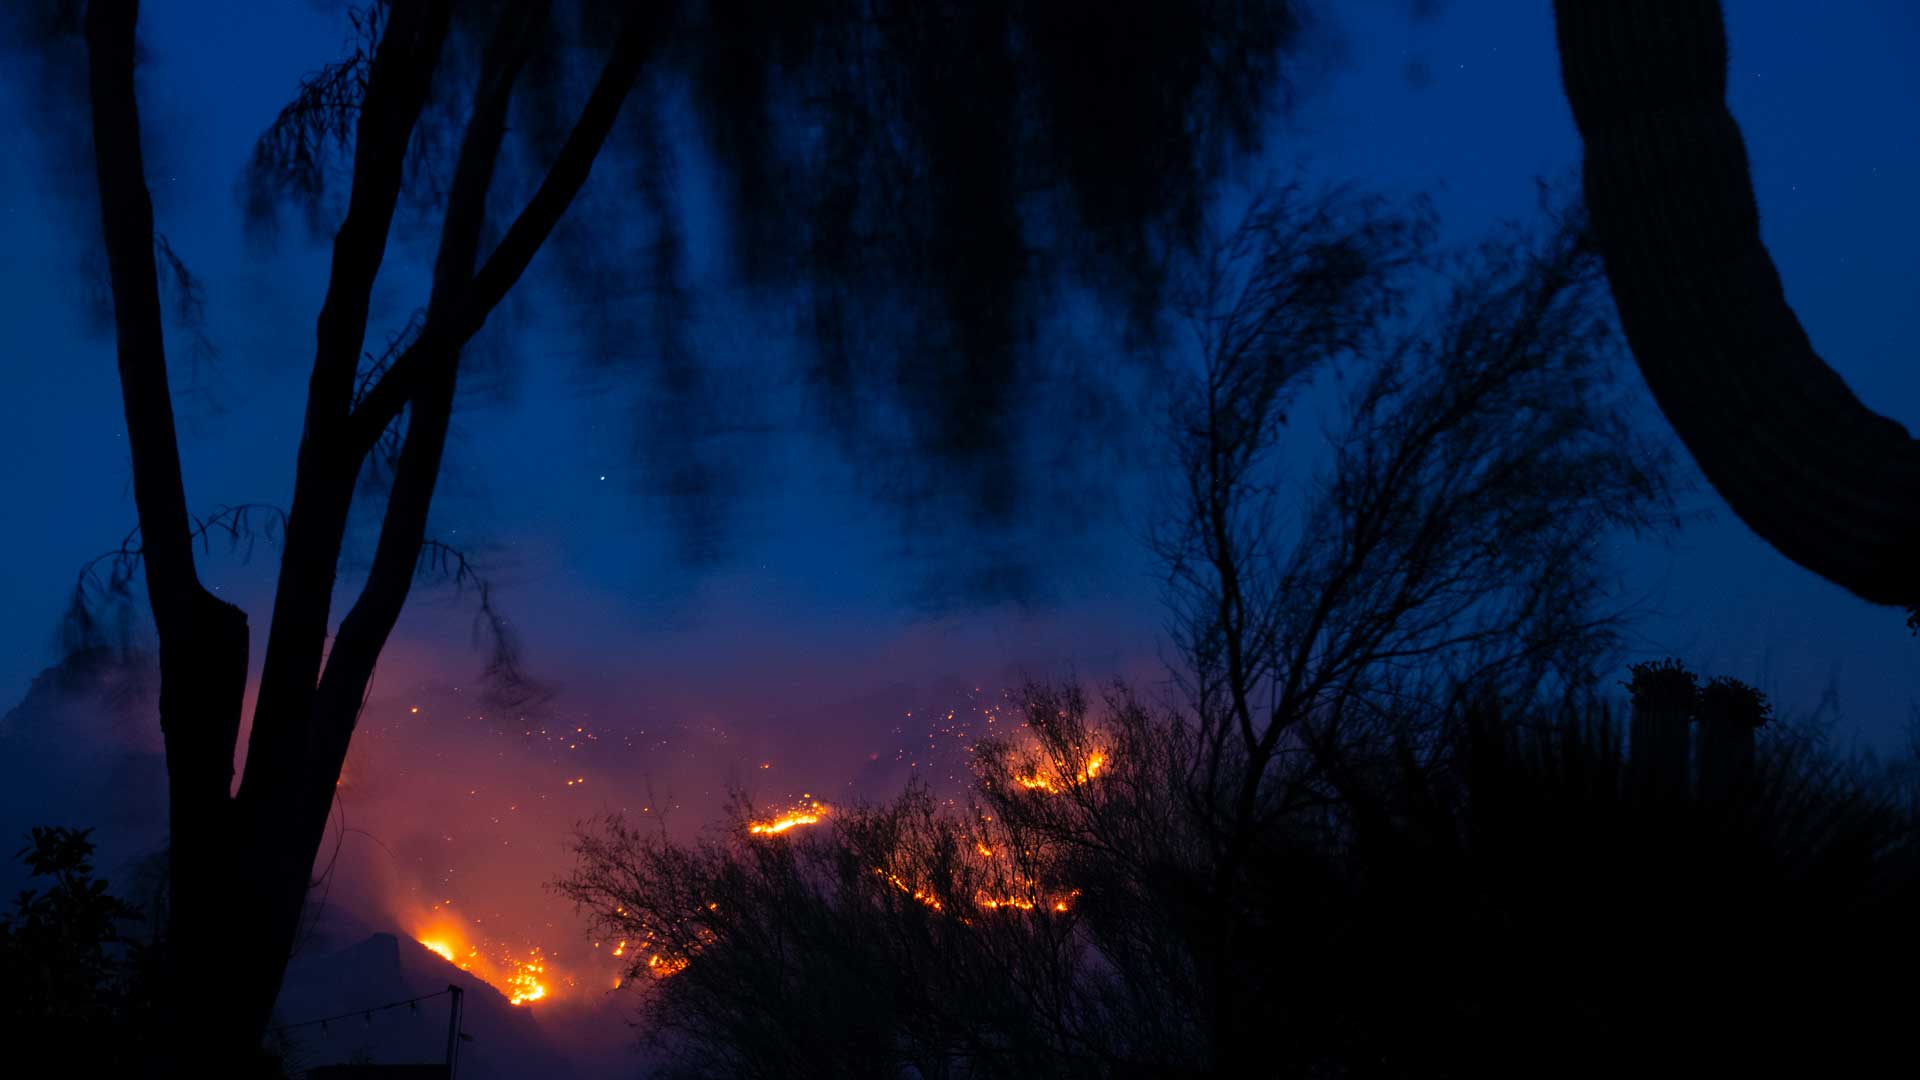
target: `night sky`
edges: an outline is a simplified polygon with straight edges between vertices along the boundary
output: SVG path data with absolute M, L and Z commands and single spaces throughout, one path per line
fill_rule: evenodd
M 1161 679 L 1163 609 L 1140 529 L 1153 487 L 1148 466 L 1077 518 L 1065 547 L 1036 564 L 1045 587 L 983 598 L 940 584 L 962 520 L 906 519 L 869 497 L 825 437 L 791 433 L 800 405 L 793 342 L 715 291 L 691 317 L 701 347 L 721 363 L 763 372 L 769 386 L 750 419 L 782 433 L 730 444 L 743 466 L 717 533 L 690 539 L 633 445 L 633 399 L 577 361 L 584 345 L 560 326 L 482 339 L 489 374 L 466 380 L 431 532 L 469 549 L 491 573 L 537 673 L 562 687 L 562 707 L 646 710 L 722 726 L 814 711 L 895 685 L 1004 685 L 1020 671 Z M 161 231 L 206 283 L 209 337 L 220 351 L 180 403 L 189 503 L 286 502 L 327 247 L 292 226 L 270 252 L 244 238 L 233 190 L 245 154 L 300 75 L 336 55 L 345 27 L 337 4 L 150 3 L 142 22 L 151 54 L 143 85 L 149 176 Z M 1809 5 L 1742 0 L 1729 5 L 1732 107 L 1746 134 L 1767 241 L 1816 348 L 1875 410 L 1920 427 L 1920 372 L 1912 362 L 1913 306 L 1920 293 L 1920 132 L 1910 108 L 1920 97 L 1920 9 L 1904 0 Z M 1448 243 L 1463 244 L 1536 207 L 1536 179 L 1569 176 L 1579 148 L 1559 81 L 1548 0 L 1434 4 L 1349 0 L 1324 6 L 1338 60 L 1270 139 L 1271 153 L 1246 179 L 1293 168 L 1401 197 L 1432 196 Z M 110 336 L 96 320 L 103 301 L 83 262 L 99 246 L 89 177 L 68 175 L 47 140 L 16 136 L 0 169 L 0 325 L 7 327 L 0 442 L 11 527 L 0 534 L 0 703 L 11 704 L 55 657 L 53 632 L 78 564 L 115 544 L 135 521 Z M 1699 671 L 1749 679 L 1789 712 L 1814 708 L 1831 676 L 1849 735 L 1892 746 L 1920 692 L 1903 615 L 1861 603 L 1764 547 L 1698 481 L 1682 502 L 1690 523 L 1673 542 L 1622 546 L 1619 565 L 1644 614 L 1633 659 L 1673 653 Z M 419 587 L 374 685 L 375 701 L 401 701 L 417 685 L 460 685 L 482 662 L 470 647 L 471 597 Z M 249 564 L 219 555 L 203 561 L 203 575 L 251 612 L 259 665 L 274 558 L 262 551 Z M 399 244 L 375 320 L 400 317 L 424 297 L 425 237 Z M 697 168 L 682 176 L 696 278 L 712 283 L 721 272 Z M 28 88 L 0 78 L 0 109 L 29 110 Z M 169 342 L 178 390 L 192 360 L 178 337 Z M 1033 544 L 1034 535 L 986 533 L 965 544 Z
M 960 527 L 942 520 L 901 523 L 855 491 L 839 456 L 812 438 L 747 455 L 753 470 L 716 557 L 690 564 L 632 447 L 632 410 L 570 361 L 579 345 L 548 331 L 512 341 L 511 386 L 469 379 L 434 531 L 483 555 L 538 662 L 565 683 L 610 672 L 765 690 L 768 700 L 808 701 L 904 677 L 1063 661 L 1098 670 L 1154 653 L 1161 612 L 1132 506 L 1086 524 L 1090 538 L 1049 574 L 1044 595 L 981 607 L 947 594 L 930 608 L 913 535 Z M 298 75 L 333 57 L 343 33 L 336 4 L 156 4 L 144 21 L 152 58 L 145 85 L 150 168 L 160 227 L 207 285 L 209 337 L 220 351 L 181 403 L 191 503 L 285 502 L 325 250 L 291 227 L 274 253 L 248 248 L 231 193 L 244 155 Z M 1746 133 L 1768 243 L 1814 344 L 1870 405 L 1914 428 L 1920 395 L 1903 340 L 1920 275 L 1920 220 L 1903 211 L 1920 180 L 1920 133 L 1907 114 L 1920 78 L 1909 65 L 1920 14 L 1892 0 L 1828 5 L 1816 20 L 1782 2 L 1730 4 L 1732 106 Z M 1303 161 L 1313 175 L 1436 199 L 1447 241 L 1467 243 L 1495 221 L 1532 210 L 1535 179 L 1566 176 L 1578 147 L 1558 81 L 1548 3 L 1445 4 L 1423 19 L 1383 0 L 1327 5 L 1342 57 L 1271 144 L 1270 172 Z M 53 657 L 49 639 L 76 564 L 115 543 L 134 520 L 109 336 L 92 329 L 82 246 L 95 244 L 86 177 L 61 176 L 41 144 L 16 138 L 0 178 L 8 390 L 0 399 L 0 453 L 18 526 L 6 534 L 0 699 L 12 701 Z M 1667 546 L 1623 551 L 1630 581 L 1647 610 L 1645 648 L 1758 682 L 1788 707 L 1812 706 L 1835 672 L 1845 714 L 1877 741 L 1899 730 L 1916 695 L 1912 645 L 1895 614 L 1858 603 L 1764 548 L 1703 488 L 1687 504 L 1708 516 Z M 400 633 L 454 673 L 477 661 L 463 652 L 470 610 L 442 592 L 420 592 Z M 724 298 L 706 306 L 704 349 L 776 375 L 794 365 L 777 328 L 729 326 Z M 212 561 L 211 575 L 264 621 L 267 558 Z M 401 311 L 417 301 L 400 278 L 386 293 Z M 696 272 L 717 270 L 695 233 Z M 700 229 L 699 191 L 683 194 Z M 0 83 L 19 109 L 22 87 Z M 176 340 L 176 370 L 192 363 Z

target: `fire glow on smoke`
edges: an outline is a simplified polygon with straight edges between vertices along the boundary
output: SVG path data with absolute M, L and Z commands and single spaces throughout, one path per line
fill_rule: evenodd
M 392 782 L 357 792 L 364 805 L 377 797 L 385 816 L 410 820 L 425 815 L 446 794 L 409 763 L 446 752 L 434 724 L 458 722 L 511 744 L 463 774 L 453 797 L 462 799 L 471 828 L 454 851 L 470 852 L 485 843 L 492 851 L 483 861 L 449 859 L 434 881 L 412 883 L 414 901 L 398 903 L 397 920 L 423 947 L 500 991 L 515 1006 L 583 1000 L 636 981 L 634 976 L 668 979 L 698 960 L 699 944 L 674 947 L 639 935 L 628 941 L 579 941 L 534 910 L 515 908 L 497 875 L 553 874 L 536 853 L 540 839 L 589 799 L 635 803 L 628 812 L 651 814 L 657 807 L 587 771 L 668 754 L 693 756 L 692 736 L 724 746 L 729 736 L 716 726 L 626 726 L 599 731 L 585 715 L 562 722 L 499 718 L 465 708 L 455 689 L 450 700 L 401 705 L 383 726 L 369 725 L 359 740 L 362 755 L 385 766 Z M 1002 694 L 981 696 L 958 708 L 907 714 L 894 764 L 963 785 L 980 779 L 967 760 L 983 737 L 1017 737 L 1021 710 L 1012 697 Z M 994 888 L 957 895 L 940 894 L 904 867 L 873 867 L 885 887 L 936 912 L 966 921 L 982 912 L 1060 914 L 1077 907 L 1078 890 L 1000 875 Z M 1097 734 L 1090 743 L 1051 754 L 1031 743 L 1010 773 L 1000 773 L 1037 798 L 1062 796 L 1105 780 L 1112 761 Z M 836 811 L 809 792 L 742 823 L 743 840 L 775 844 L 833 820 Z M 972 845 L 980 859 L 1000 859 L 1001 840 L 989 836 Z M 470 910 L 455 912 L 453 898 L 485 904 L 486 918 Z M 355 767 L 353 785 L 389 777 Z M 750 760 L 758 771 L 774 771 L 776 763 L 757 754 Z M 513 931 L 543 925 L 538 938 Z M 511 768 L 491 768 L 490 758 L 502 758 Z M 474 882 L 492 883 L 483 893 L 472 892 Z M 451 828 L 439 840 L 455 844 Z M 427 907 L 428 898 L 449 897 Z

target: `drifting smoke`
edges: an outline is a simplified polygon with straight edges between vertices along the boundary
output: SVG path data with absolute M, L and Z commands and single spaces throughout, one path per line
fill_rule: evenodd
M 151 885 L 153 854 L 165 845 L 166 777 L 160 730 L 153 716 L 159 685 L 155 663 L 148 653 L 92 649 L 74 654 L 40 674 L 22 700 L 0 718 L 0 844 L 0 854 L 11 855 L 29 829 L 39 824 L 94 828 L 97 866 L 122 892 Z M 24 884 L 25 869 L 8 858 L 0 872 L 0 884 L 10 896 Z
M 1009 665 L 929 630 L 921 637 L 831 665 L 771 642 L 748 642 L 756 661 L 735 652 L 729 660 L 754 670 L 747 680 L 666 661 L 566 674 L 561 692 L 536 712 L 489 709 L 482 689 L 448 676 L 471 671 L 471 656 L 412 641 L 391 648 L 353 738 L 327 838 L 317 860 L 303 953 L 341 948 L 383 928 L 426 945 L 514 999 L 547 1012 L 605 997 L 626 965 L 613 942 L 594 942 L 573 910 L 547 886 L 572 869 L 568 841 L 578 823 L 615 812 L 635 821 L 660 820 L 682 838 L 716 826 L 732 792 L 745 793 L 767 835 L 815 824 L 839 806 L 891 799 L 911 776 L 956 795 L 968 781 L 974 744 L 1020 725 L 1020 710 L 1005 690 L 1030 674 L 1106 675 L 1069 662 Z M 77 655 L 43 674 L 25 700 L 0 721 L 6 771 L 0 824 L 16 836 L 33 824 L 96 825 L 103 869 L 119 889 L 144 856 L 165 845 L 165 771 L 157 720 L 157 679 L 148 656 Z M 831 686 L 872 686 L 874 669 L 911 679 L 819 707 L 793 707 L 796 699 Z M 1097 756 L 1072 771 L 1037 762 L 1033 778 L 1051 784 L 1083 780 L 1101 767 Z M 991 676 L 976 682 L 933 676 L 940 668 L 971 667 Z
M 1008 689 L 1032 677 L 1137 675 L 1087 653 L 1088 638 L 1048 624 L 982 644 L 934 623 L 908 629 L 880 646 L 794 641 L 787 627 L 735 620 L 730 650 L 702 641 L 629 663 L 595 657 L 553 674 L 561 690 L 536 711 L 500 711 L 468 681 L 475 659 L 463 646 L 412 636 L 390 646 L 345 762 L 303 929 L 281 999 L 281 1022 L 345 1011 L 470 980 L 469 1008 L 493 1002 L 491 1047 L 472 1046 L 475 1069 L 488 1054 L 511 1054 L 500 1076 L 559 1051 L 578 1075 L 634 1067 L 630 1021 L 636 988 L 621 977 L 639 961 L 648 981 L 672 976 L 691 961 L 638 941 L 596 940 L 572 905 L 548 886 L 574 869 L 569 843 L 577 825 L 610 814 L 659 823 L 683 840 L 720 827 L 730 798 L 739 792 L 754 808 L 755 835 L 771 840 L 829 821 L 842 809 L 892 800 L 912 776 L 945 794 L 962 798 L 979 741 L 1016 734 L 1024 715 Z M 0 825 L 15 839 L 34 824 L 96 825 L 100 866 L 116 892 L 141 902 L 153 886 L 165 835 L 165 766 L 157 717 L 158 680 L 150 656 L 104 653 L 75 656 L 45 672 L 0 723 Z M 1101 769 L 1098 757 L 1077 763 L 1027 762 L 1031 775 L 1056 786 L 1089 780 Z M 1069 895 L 972 897 L 980 909 L 1065 904 Z M 312 1056 L 351 1051 L 339 1037 L 305 1033 Z M 1028 643 L 1075 641 L 1083 651 L 1062 659 Z M 428 1044 L 435 1021 L 414 1020 Z M 420 1057 L 392 1043 L 398 1061 Z

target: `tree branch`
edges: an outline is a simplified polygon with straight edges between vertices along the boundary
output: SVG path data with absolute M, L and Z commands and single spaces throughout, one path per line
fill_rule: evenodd
M 283 554 L 246 771 L 250 780 L 259 769 L 264 789 L 281 789 L 305 749 L 288 736 L 306 718 L 320 671 L 337 565 L 360 459 L 341 453 L 340 429 L 349 414 L 358 360 L 365 336 L 371 288 L 381 265 L 401 184 L 406 148 L 423 109 L 451 19 L 448 0 L 404 0 L 393 5 L 372 59 L 360 111 L 348 212 L 335 237 L 329 285 L 316 330 L 316 349 Z M 242 796 L 256 789 L 247 782 Z
M 371 290 L 383 258 L 401 185 L 407 146 L 424 106 L 450 22 L 450 5 L 444 0 L 417 0 L 395 4 L 372 60 L 357 128 L 352 185 L 347 212 L 335 237 L 329 282 L 318 323 L 316 356 L 310 384 L 306 439 L 321 435 L 346 416 L 350 405 L 353 378 L 364 342 Z
M 132 0 L 89 4 L 85 24 L 89 56 L 94 154 L 114 308 L 118 363 L 151 603 L 162 640 L 179 635 L 187 624 L 193 596 L 198 588 L 165 356 L 151 199 L 145 181 L 138 114 L 133 81 L 133 53 L 138 4 Z
M 428 374 L 471 339 L 526 269 L 583 186 L 625 100 L 635 84 L 652 40 L 653 16 L 641 15 L 630 18 L 571 132 L 542 183 L 456 303 L 448 302 L 442 320 L 429 319 L 421 334 L 362 399 L 351 418 L 348 453 L 360 461 L 409 401 L 423 390 Z
M 424 391 L 411 400 L 411 417 L 398 460 L 372 568 L 357 600 L 342 620 L 320 681 L 317 736 L 330 760 L 336 749 L 343 755 L 376 660 L 398 618 L 415 576 L 446 439 L 458 371 L 459 348 L 438 352 Z M 513 86 L 526 58 L 532 20 L 540 16 L 543 5 L 529 3 L 511 7 L 502 15 L 487 46 L 447 203 L 423 338 L 469 290 L 473 263 L 484 221 L 485 206 L 503 140 Z
M 428 393 L 415 397 L 372 567 L 359 597 L 341 621 L 318 688 L 314 714 L 315 728 L 308 737 L 326 762 L 343 756 L 376 662 L 409 594 L 425 532 L 450 418 L 456 372 L 452 363 L 431 382 Z
M 469 288 L 485 216 L 485 204 L 497 166 L 514 85 L 527 59 L 531 26 L 543 12 L 545 4 L 532 0 L 510 6 L 498 21 L 483 57 L 482 67 L 447 202 L 426 317 L 428 325 L 445 319 L 449 307 Z
M 248 653 L 247 621 L 243 611 L 214 597 L 198 581 L 192 549 L 195 532 L 186 504 L 164 349 L 151 198 L 146 185 L 133 72 L 137 2 L 122 0 L 89 4 L 86 20 L 96 172 L 114 303 L 118 360 L 149 598 L 161 644 L 161 712 L 175 827 L 190 832 L 213 821 L 228 797 Z M 195 835 L 212 842 L 213 828 Z

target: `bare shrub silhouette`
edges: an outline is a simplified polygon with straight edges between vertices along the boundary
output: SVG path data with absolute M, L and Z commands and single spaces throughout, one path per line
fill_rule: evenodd
M 1183 659 L 1183 701 L 1155 709 L 1121 686 L 1093 701 L 1078 687 L 1027 686 L 1022 733 L 976 746 L 973 787 L 944 803 L 917 789 L 890 806 L 841 808 L 776 832 L 741 805 L 722 836 L 691 846 L 603 821 L 581 831 L 577 873 L 560 887 L 614 933 L 650 941 L 695 924 L 640 992 L 646 1028 L 686 1076 L 864 1069 L 878 1075 L 1590 1075 L 1637 1067 L 1817 1067 L 1886 1051 L 1914 994 L 1876 990 L 1846 972 L 1869 949 L 1902 963 L 1915 945 L 1903 918 L 1920 887 L 1915 805 L 1898 772 L 1833 755 L 1736 680 L 1699 679 L 1676 661 L 1635 667 L 1627 716 L 1608 704 L 1603 683 L 1624 617 L 1605 578 L 1601 544 L 1613 529 L 1659 527 L 1670 517 L 1659 454 L 1612 411 L 1595 265 L 1576 214 L 1565 213 L 1533 247 L 1491 246 L 1465 258 L 1435 317 L 1399 341 L 1362 320 L 1354 386 L 1329 473 L 1310 492 L 1289 547 L 1265 457 L 1297 388 L 1286 341 L 1206 352 L 1197 392 L 1179 400 L 1175 430 L 1190 499 L 1165 543 Z M 1833 1026 L 1849 1015 L 1870 1020 L 1837 1045 Z

